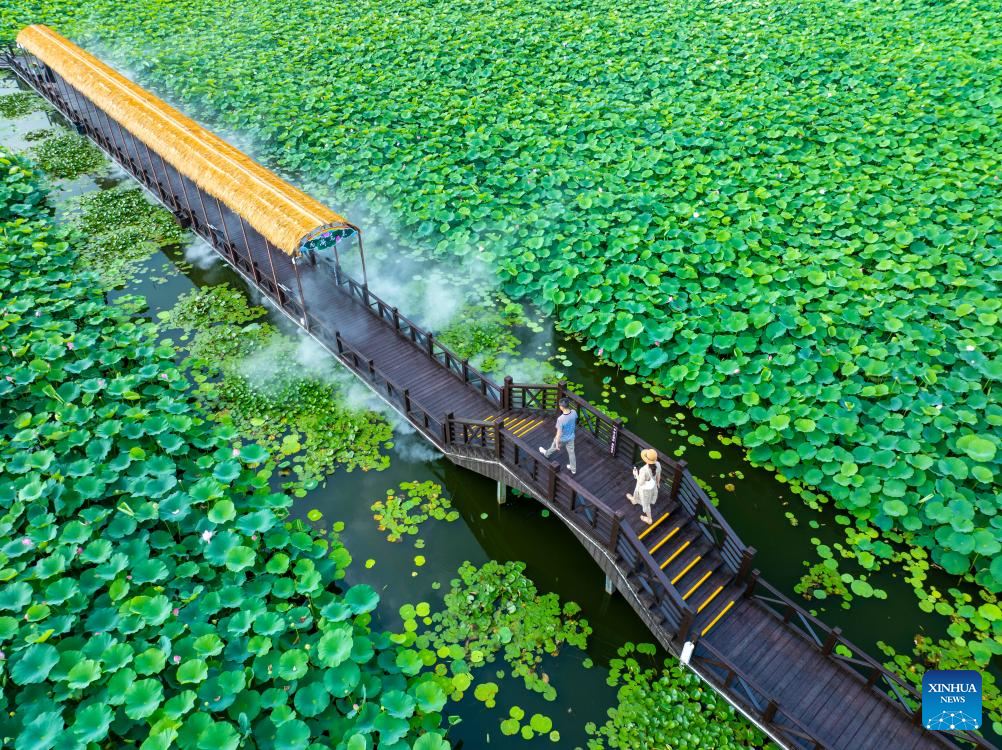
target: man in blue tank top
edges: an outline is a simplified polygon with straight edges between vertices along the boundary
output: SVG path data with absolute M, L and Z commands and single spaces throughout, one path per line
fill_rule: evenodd
M 576 460 L 574 439 L 578 413 L 571 408 L 571 403 L 568 399 L 564 398 L 559 401 L 560 414 L 556 421 L 556 431 L 554 439 L 548 450 L 540 446 L 539 451 L 548 458 L 562 447 L 566 448 L 569 462 L 567 467 L 572 474 L 576 474 Z

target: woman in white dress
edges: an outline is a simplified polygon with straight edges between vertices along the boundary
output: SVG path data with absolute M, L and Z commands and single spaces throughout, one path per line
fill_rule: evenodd
M 657 500 L 661 477 L 661 469 L 656 451 L 652 449 L 644 449 L 641 454 L 644 464 L 639 470 L 635 467 L 632 472 L 636 480 L 636 487 L 632 494 L 628 493 L 626 497 L 634 504 L 640 504 L 643 510 L 642 520 L 648 524 L 654 523 L 650 510 Z

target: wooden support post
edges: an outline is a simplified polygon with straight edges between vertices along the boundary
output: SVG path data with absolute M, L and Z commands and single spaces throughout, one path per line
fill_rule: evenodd
M 433 333 L 429 331 L 427 334 L 427 351 L 429 355 L 434 359 L 435 358 L 434 351 L 434 337 Z
M 745 547 L 742 553 L 740 564 L 736 579 L 738 583 L 743 583 L 751 573 L 753 563 L 757 550 L 753 547 Z
M 618 540 L 624 515 L 622 511 L 616 510 L 613 516 L 612 530 L 610 535 L 609 550 L 616 558 L 616 549 L 618 544 Z
M 778 705 L 774 699 L 770 700 L 762 716 L 764 723 L 768 724 L 771 723 L 778 709 Z
M 397 307 L 393 307 L 391 311 L 393 320 L 394 330 L 399 332 L 400 328 L 400 318 L 399 311 Z
M 342 338 L 339 331 L 335 331 L 335 339 L 336 349 L 339 354 L 343 354 L 344 347 Z
M 552 461 L 547 463 L 550 469 L 548 477 L 547 498 L 551 501 L 555 501 L 556 495 L 557 475 L 559 471 L 560 465 L 557 461 Z
M 753 569 L 748 578 L 748 579 L 743 596 L 747 597 L 751 596 L 753 593 L 757 584 L 760 573 L 759 569 Z
M 447 445 L 452 443 L 452 422 L 454 419 L 454 412 L 449 412 L 446 416 L 443 422 L 443 435 L 444 443 Z
M 294 258 L 291 261 L 295 272 L 298 290 L 299 292 L 303 316 L 302 321 L 308 333 L 310 330 L 310 325 L 308 315 L 308 307 L 307 309 L 305 294 L 303 290 L 299 268 L 299 265 Z M 256 276 L 256 263 L 254 266 Z M 269 247 L 269 257 L 271 251 Z
M 497 480 L 497 505 L 505 505 L 507 498 L 507 485 L 501 480 Z
M 622 428 L 622 419 L 615 419 L 612 423 L 612 430 L 610 438 L 610 443 L 609 452 L 612 457 L 616 457 L 618 453 L 619 434 Z
M 613 580 L 610 575 L 606 574 L 605 579 L 604 591 L 607 595 L 611 595 L 615 593 L 616 588 Z
M 376 375 L 375 365 L 373 359 L 368 359 L 367 364 L 368 372 L 370 376 L 374 382 Z
M 691 630 L 694 620 L 694 615 L 693 611 L 690 607 L 686 607 L 681 614 L 681 618 L 678 632 L 675 638 L 676 645 L 680 648 L 685 642 Z
M 405 411 L 405 415 L 409 414 L 411 410 L 411 405 L 410 398 L 409 389 L 403 389 L 403 400 Z
M 511 376 L 505 376 L 503 382 L 500 408 L 504 411 L 509 411 L 512 407 L 512 401 L 513 379 Z
M 841 634 L 841 630 L 838 626 L 831 629 L 831 630 L 822 648 L 821 652 L 823 656 L 828 656 L 832 651 L 839 640 Z
M 495 454 L 499 461 L 502 460 L 503 456 L 502 430 L 504 426 L 504 419 L 500 419 L 495 422 L 494 426 Z
M 677 463 L 677 467 L 674 475 L 670 492 L 670 499 L 673 501 L 677 501 L 687 465 L 686 460 L 679 460 Z

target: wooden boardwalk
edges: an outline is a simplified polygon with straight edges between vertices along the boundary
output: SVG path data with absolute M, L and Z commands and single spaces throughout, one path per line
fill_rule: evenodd
M 567 524 L 665 647 L 678 655 L 687 643 L 695 646 L 688 665 L 785 748 L 905 749 L 991 746 L 973 734 L 930 732 L 918 725 L 917 693 L 873 659 L 762 580 L 754 568 L 754 550 L 741 542 L 682 463 L 663 458 L 664 478 L 650 527 L 624 496 L 635 484 L 630 472 L 647 444 L 562 384 L 495 383 L 336 266 L 295 265 L 238 216 L 205 193 L 52 73 L 9 55 L 10 66 L 147 187 L 187 225 L 207 240 L 244 278 L 338 358 L 454 462 L 535 496 Z M 579 414 L 576 476 L 567 471 L 563 453 L 548 461 L 537 450 L 552 440 L 557 400 L 571 398 Z

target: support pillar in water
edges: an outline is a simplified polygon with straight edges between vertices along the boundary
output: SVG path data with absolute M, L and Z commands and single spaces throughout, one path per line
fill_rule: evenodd
M 498 479 L 497 486 L 497 503 L 501 505 L 505 504 L 507 497 L 507 485 L 502 481 Z
M 605 575 L 605 583 L 604 587 L 605 593 L 610 595 L 615 593 L 615 587 L 613 579 L 609 575 Z

